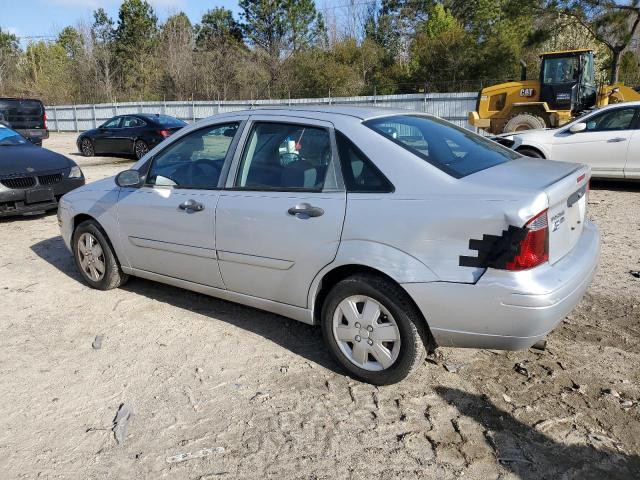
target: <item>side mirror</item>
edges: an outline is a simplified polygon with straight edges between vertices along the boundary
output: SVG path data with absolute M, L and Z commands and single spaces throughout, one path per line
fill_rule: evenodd
M 570 131 L 573 135 L 574 134 L 584 131 L 587 127 L 586 123 L 580 122 L 575 124 L 570 127 Z
M 139 188 L 142 184 L 142 179 L 139 172 L 136 170 L 125 170 L 117 175 L 115 180 L 117 185 L 120 187 L 129 188 Z

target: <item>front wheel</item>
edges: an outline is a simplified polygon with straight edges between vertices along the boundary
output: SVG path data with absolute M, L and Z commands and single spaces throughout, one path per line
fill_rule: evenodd
M 421 316 L 407 294 L 399 286 L 384 278 L 367 274 L 350 276 L 336 284 L 325 299 L 322 310 L 322 327 L 324 339 L 333 357 L 353 376 L 363 381 L 377 385 L 385 385 L 395 383 L 405 378 L 421 364 L 425 353 L 426 327 Z
M 74 232 L 72 240 L 72 245 L 75 262 L 78 269 L 86 282 L 93 288 L 101 290 L 108 290 L 119 287 L 127 281 L 128 275 L 122 272 L 112 248 L 103 231 L 95 221 L 88 220 L 81 223 Z

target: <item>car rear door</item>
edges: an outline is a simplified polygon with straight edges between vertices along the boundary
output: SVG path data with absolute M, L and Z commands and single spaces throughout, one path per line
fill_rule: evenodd
M 634 132 L 633 127 L 638 108 L 621 106 L 592 115 L 584 120 L 587 125 L 586 130 L 578 133 L 572 134 L 567 131 L 556 135 L 552 151 L 552 159 L 590 164 L 594 176 L 619 177 L 624 177 L 624 171 L 630 140 Z
M 228 290 L 300 307 L 306 307 L 310 284 L 318 272 L 335 258 L 340 240 L 346 207 L 346 197 L 339 170 L 332 123 L 314 120 L 265 115 L 252 115 L 241 140 L 242 148 L 238 148 L 225 190 L 221 194 L 216 213 L 216 244 L 222 276 Z
M 117 211 L 121 241 L 124 246 L 129 264 L 132 268 L 218 288 L 224 288 L 217 261 L 215 247 L 215 210 L 220 194 L 220 179 L 227 157 L 234 150 L 235 139 L 243 118 L 232 118 L 222 123 L 202 128 L 178 139 L 153 157 L 146 173 L 146 184 L 140 188 L 123 188 L 119 195 Z
M 133 154 L 134 152 L 134 141 L 140 134 L 141 128 L 147 124 L 140 119 L 134 116 L 125 116 L 122 121 L 119 139 L 115 139 L 115 145 L 118 153 Z

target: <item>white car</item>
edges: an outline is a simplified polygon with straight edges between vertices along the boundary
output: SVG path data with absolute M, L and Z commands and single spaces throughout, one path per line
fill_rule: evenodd
M 614 104 L 592 111 L 557 129 L 532 130 L 502 135 L 494 138 L 500 143 L 513 149 L 526 156 L 587 164 L 591 166 L 593 177 L 620 179 L 640 179 L 640 102 L 630 102 L 619 104 Z

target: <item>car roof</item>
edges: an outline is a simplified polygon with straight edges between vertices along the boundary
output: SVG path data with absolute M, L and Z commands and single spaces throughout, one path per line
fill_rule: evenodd
M 305 106 L 263 107 L 258 107 L 215 115 L 213 117 L 218 118 L 222 116 L 267 114 L 297 116 L 303 117 L 309 115 L 320 116 L 325 119 L 331 119 L 331 117 L 350 117 L 364 121 L 375 118 L 398 115 L 425 114 L 421 112 L 399 109 L 366 106 L 366 107 L 357 106 L 339 105 L 332 106 L 320 105 L 316 106 L 310 105 Z

